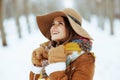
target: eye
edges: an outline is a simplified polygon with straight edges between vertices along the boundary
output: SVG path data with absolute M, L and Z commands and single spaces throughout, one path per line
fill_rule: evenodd
M 63 22 L 59 22 L 60 26 L 61 25 L 65 24 Z
M 61 21 L 59 24 L 63 24 Z

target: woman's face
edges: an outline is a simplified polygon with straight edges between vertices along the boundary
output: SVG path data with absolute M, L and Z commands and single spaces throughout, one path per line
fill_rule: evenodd
M 51 29 L 50 30 L 51 36 L 51 40 L 58 41 L 64 40 L 67 36 L 66 32 L 67 34 L 67 28 L 66 30 L 65 23 L 63 17 L 58 17 L 54 18 Z

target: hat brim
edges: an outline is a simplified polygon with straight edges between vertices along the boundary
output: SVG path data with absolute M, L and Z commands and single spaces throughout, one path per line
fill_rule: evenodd
M 36 17 L 38 26 L 43 35 L 50 40 L 51 40 L 50 37 L 50 29 L 52 25 L 52 23 L 55 17 L 64 16 L 66 16 L 68 19 L 70 23 L 73 30 L 79 35 L 86 38 L 94 40 L 92 38 L 85 29 L 84 29 L 78 24 L 74 21 L 72 21 L 74 20 L 70 18 L 65 12 L 61 11 L 56 11 L 45 15 L 39 16 Z
M 73 30 L 79 35 L 86 38 L 93 40 L 93 39 L 89 34 L 83 27 L 84 26 L 81 26 L 75 22 L 68 16 L 67 16 Z
M 36 16 L 37 23 L 40 30 L 44 36 L 50 40 L 50 29 L 53 21 L 55 17 L 61 16 L 65 16 L 65 14 L 64 13 L 60 11 L 55 11 L 57 12 L 53 12 L 42 16 Z

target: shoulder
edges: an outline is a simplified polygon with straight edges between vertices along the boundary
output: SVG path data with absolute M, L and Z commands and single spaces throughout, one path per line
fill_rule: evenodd
M 94 63 L 95 61 L 95 54 L 92 52 L 86 52 L 80 56 L 75 60 L 81 62 L 85 62 Z

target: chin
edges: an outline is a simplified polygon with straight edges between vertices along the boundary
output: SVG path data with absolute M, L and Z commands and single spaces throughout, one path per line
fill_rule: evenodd
M 51 40 L 55 41 L 59 41 L 59 39 L 54 38 Z
M 59 41 L 61 39 L 59 38 L 50 38 L 54 41 Z
M 65 38 L 61 36 L 55 36 L 50 38 L 55 41 L 59 41 Z

